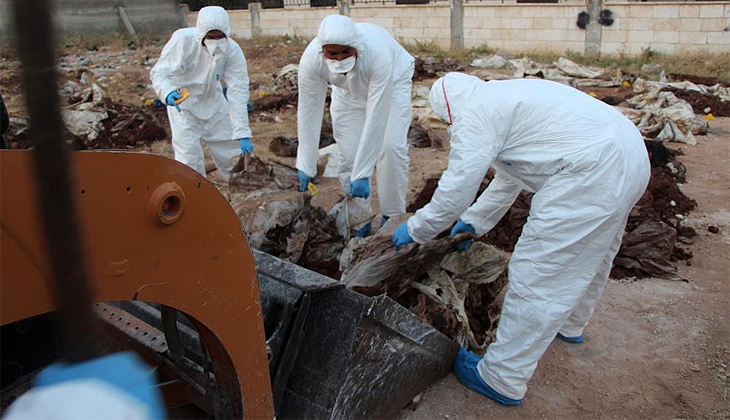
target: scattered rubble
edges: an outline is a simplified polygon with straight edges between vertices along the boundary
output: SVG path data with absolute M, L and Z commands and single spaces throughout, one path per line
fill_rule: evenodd
M 434 147 L 439 149 L 443 147 L 443 140 L 433 129 L 414 120 L 409 127 L 408 140 L 411 147 L 424 148 Z
M 441 59 L 433 57 L 422 57 L 416 56 L 415 59 L 413 80 L 416 81 L 438 78 L 449 72 L 455 72 L 464 70 L 464 67 L 456 60 L 449 57 Z
M 509 69 L 513 66 L 503 57 L 499 55 L 494 54 L 489 56 L 484 56 L 478 57 L 473 60 L 470 65 L 473 67 L 483 68 L 500 69 Z

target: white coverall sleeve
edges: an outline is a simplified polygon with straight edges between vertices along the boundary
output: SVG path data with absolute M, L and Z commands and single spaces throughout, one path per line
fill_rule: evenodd
M 315 176 L 317 172 L 316 167 L 321 129 L 327 91 L 327 81 L 320 75 L 316 65 L 318 51 L 308 48 L 301 59 L 298 76 L 298 107 L 297 116 L 298 142 L 296 168 L 309 176 Z
M 429 204 L 416 212 L 407 222 L 409 235 L 418 243 L 424 243 L 429 241 L 452 225 L 474 200 L 480 184 L 498 151 L 500 146 L 496 142 L 482 141 L 483 135 L 476 125 L 464 125 L 454 126 L 451 138 L 451 148 L 448 167 L 441 177 L 436 190 Z
M 497 170 L 494 178 L 486 189 L 474 204 L 461 215 L 460 220 L 473 226 L 477 237 L 481 237 L 492 229 L 500 220 L 509 209 L 522 190 L 521 186 L 514 181 L 511 176 L 504 172 Z
M 164 103 L 167 95 L 178 87 L 173 85 L 172 80 L 173 76 L 180 75 L 185 73 L 186 55 L 185 46 L 183 40 L 174 34 L 163 49 L 160 57 L 150 72 L 153 88 L 159 99 Z
M 364 178 L 371 178 L 376 163 L 381 153 L 385 139 L 393 94 L 393 68 L 396 64 L 389 58 L 374 58 L 374 69 L 369 81 L 366 113 L 366 117 L 356 155 L 350 180 L 353 181 Z
M 249 98 L 249 77 L 248 77 L 246 60 L 242 50 L 235 42 L 229 40 L 230 43 L 236 46 L 233 48 L 229 47 L 230 51 L 223 74 L 223 78 L 227 87 L 227 96 L 229 113 L 233 129 L 233 140 L 238 140 L 244 138 L 250 138 L 252 135 L 249 125 L 247 106 Z

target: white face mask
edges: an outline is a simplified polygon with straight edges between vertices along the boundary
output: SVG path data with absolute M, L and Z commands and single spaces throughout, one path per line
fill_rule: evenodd
M 354 55 L 340 61 L 336 60 L 328 59 L 325 60 L 327 64 L 329 71 L 333 73 L 346 73 L 350 71 L 354 68 L 356 61 L 356 57 Z
M 227 45 L 227 38 L 214 40 L 210 39 L 205 39 L 205 45 L 208 51 L 213 55 L 220 55 L 225 53 Z

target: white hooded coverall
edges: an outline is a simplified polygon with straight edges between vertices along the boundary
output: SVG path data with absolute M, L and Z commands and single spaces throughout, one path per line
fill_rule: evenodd
M 245 57 L 239 45 L 230 38 L 230 26 L 228 14 L 222 7 L 210 6 L 200 9 L 195 28 L 185 28 L 175 31 L 163 50 L 159 59 L 150 73 L 154 90 L 163 103 L 169 93 L 178 88 L 186 88 L 191 96 L 179 105 L 181 113 L 174 107 L 168 107 L 167 111 L 170 122 L 175 159 L 191 167 L 205 177 L 205 167 L 201 140 L 205 140 L 221 176 L 227 180 L 234 165 L 233 159 L 242 153 L 237 139 L 251 138 L 247 110 L 249 95 L 249 81 Z M 223 54 L 212 55 L 202 42 L 207 33 L 212 30 L 221 30 L 226 36 Z M 227 84 L 227 101 L 222 92 L 221 79 Z
M 484 82 L 473 76 L 451 73 L 433 84 L 430 96 L 432 109 L 445 120 L 453 121 L 448 169 L 443 174 L 431 202 L 410 218 L 407 225 L 409 234 L 418 243 L 429 241 L 459 218 L 475 228 L 477 236 L 482 236 L 496 225 L 523 189 L 534 193 L 529 217 L 509 262 L 509 282 L 496 337 L 478 366 L 479 373 L 489 386 L 508 398 L 522 399 L 538 361 L 558 332 L 570 338 L 581 335 L 591 316 L 609 275 L 613 260 L 619 248 L 629 212 L 644 192 L 650 176 L 648 155 L 640 133 L 631 121 L 608 105 L 568 86 L 544 80 L 517 80 Z M 472 206 L 478 188 L 490 165 L 496 170 L 495 178 Z
M 377 162 L 378 195 L 381 215 L 390 216 L 405 213 L 408 176 L 408 151 L 407 136 L 412 118 L 411 94 L 414 59 L 386 30 L 374 24 L 353 22 L 345 16 L 329 15 L 321 22 L 317 36 L 307 47 L 301 59 L 298 76 L 299 91 L 298 108 L 298 148 L 296 168 L 310 176 L 316 175 L 318 148 L 328 83 L 332 85 L 331 111 L 334 137 L 339 147 L 338 173 L 343 188 L 346 193 L 352 181 L 371 177 Z M 321 48 L 329 44 L 345 45 L 357 49 L 356 67 L 346 74 L 330 73 Z

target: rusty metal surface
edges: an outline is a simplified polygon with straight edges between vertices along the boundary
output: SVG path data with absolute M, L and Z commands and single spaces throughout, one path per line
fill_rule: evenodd
M 247 418 L 273 418 L 273 410 L 258 286 L 253 257 L 244 237 L 240 222 L 224 197 L 206 180 L 189 168 L 175 161 L 154 155 L 105 152 L 78 152 L 71 155 L 72 172 L 76 187 L 75 195 L 80 215 L 83 242 L 88 251 L 87 258 L 94 301 L 101 302 L 135 299 L 163 304 L 185 313 L 198 328 L 212 358 L 216 376 L 227 383 L 236 383 L 234 389 L 222 389 L 221 398 L 232 397 L 239 413 Z M 31 151 L 5 151 L 0 152 L 0 292 L 0 325 L 55 310 L 48 286 L 50 270 L 40 229 L 37 202 L 30 189 L 34 182 L 31 169 Z

